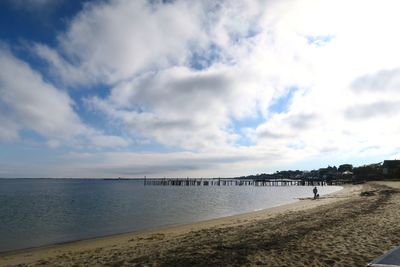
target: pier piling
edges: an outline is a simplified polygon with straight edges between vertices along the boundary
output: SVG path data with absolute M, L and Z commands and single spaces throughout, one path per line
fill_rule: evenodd
M 341 185 L 346 182 L 339 180 L 320 180 L 316 179 L 310 180 L 303 180 L 281 179 L 272 179 L 268 180 L 250 179 L 222 178 L 147 178 L 145 177 L 143 181 L 145 186 L 259 186 L 263 187 L 268 186 L 316 186 L 337 185 Z

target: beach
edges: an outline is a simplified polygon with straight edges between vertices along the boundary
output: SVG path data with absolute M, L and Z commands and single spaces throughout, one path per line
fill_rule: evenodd
M 96 265 L 119 266 L 295 266 L 364 266 L 369 262 L 400 243 L 400 182 L 380 182 L 357 185 L 350 185 L 338 192 L 324 196 L 317 200 L 301 199 L 294 203 L 255 212 L 185 225 L 180 225 L 139 232 L 130 233 L 45 247 L 0 254 L 0 266 L 92 266 Z

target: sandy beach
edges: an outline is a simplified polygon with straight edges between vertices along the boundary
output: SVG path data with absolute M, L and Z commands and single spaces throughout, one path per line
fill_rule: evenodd
M 0 255 L 0 266 L 175 266 L 347 266 L 364 266 L 369 262 L 394 246 L 400 244 L 400 182 L 381 182 L 348 186 L 336 193 L 324 196 L 317 200 L 303 199 L 291 204 L 251 213 L 191 224 L 101 238 L 8 253 Z

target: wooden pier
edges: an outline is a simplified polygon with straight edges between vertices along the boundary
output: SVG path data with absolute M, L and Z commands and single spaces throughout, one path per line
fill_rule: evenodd
M 250 179 L 217 178 L 145 178 L 143 180 L 145 186 L 319 186 L 336 185 L 340 185 L 344 184 L 344 181 L 337 180 L 333 181 L 319 180 L 303 180 L 281 179 L 262 180 Z

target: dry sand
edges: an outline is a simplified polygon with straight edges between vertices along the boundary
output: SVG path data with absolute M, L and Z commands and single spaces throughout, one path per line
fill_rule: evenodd
M 317 200 L 306 199 L 287 205 L 252 213 L 192 224 L 136 233 L 132 233 L 17 252 L 0 255 L 0 266 L 131 266 L 313 266 L 364 266 L 369 262 L 394 246 L 400 244 L 400 182 L 382 183 L 346 186 L 344 190 Z M 371 192 L 360 197 L 360 191 Z

